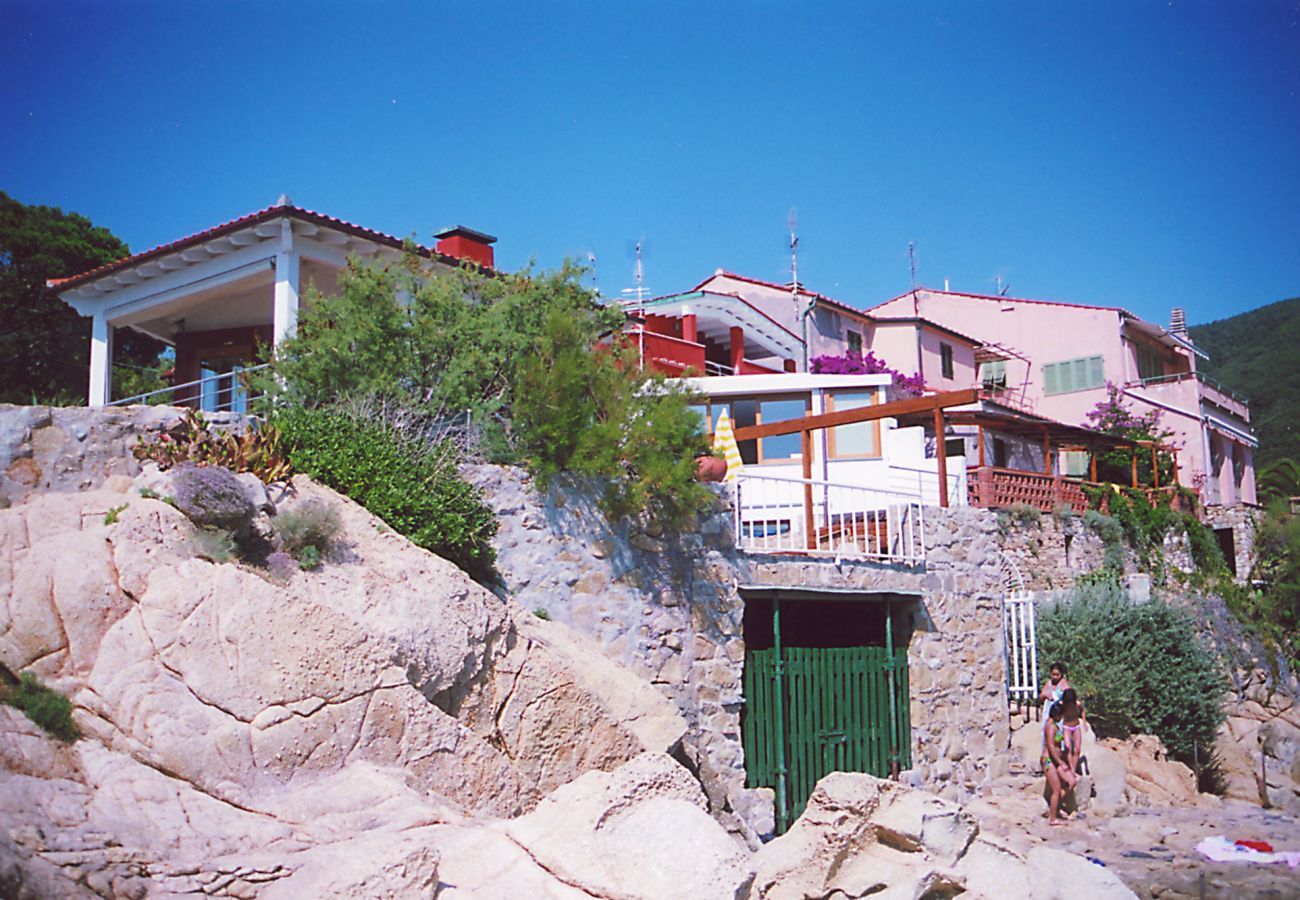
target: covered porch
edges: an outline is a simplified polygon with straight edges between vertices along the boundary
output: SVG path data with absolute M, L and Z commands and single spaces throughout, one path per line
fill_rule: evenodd
M 944 442 L 961 441 L 967 452 L 967 504 L 994 509 L 1026 504 L 1043 512 L 1053 512 L 1065 505 L 1080 514 L 1091 506 L 1085 487 L 1119 482 L 1099 479 L 1098 455 L 1115 451 L 1127 457 L 1127 475 L 1122 484 L 1135 488 L 1146 487 L 1151 493 L 1175 493 L 1178 481 L 1178 457 L 1176 448 L 1147 441 L 1133 441 L 1002 407 L 1000 394 L 981 393 L 979 402 L 972 407 L 946 410 L 935 426 L 944 428 Z M 1161 455 L 1172 461 L 1172 477 L 1161 478 Z M 901 417 L 900 423 L 922 424 L 915 415 Z M 1149 477 L 1150 485 L 1142 484 Z
M 623 305 L 633 323 L 628 337 L 638 349 L 641 365 L 672 377 L 687 375 L 748 375 L 793 372 L 797 370 L 796 360 L 802 357 L 802 339 L 739 296 L 702 291 L 693 292 L 645 301 L 628 301 Z
M 248 400 L 246 371 L 268 360 L 275 347 L 295 332 L 302 298 L 313 288 L 327 294 L 336 290 L 338 274 L 350 258 L 398 260 L 404 249 L 400 239 L 293 206 L 284 197 L 274 206 L 82 274 L 49 283 L 62 300 L 92 321 L 87 402 L 92 407 L 142 398 L 113 399 L 113 339 L 115 330 L 129 327 L 174 347 L 172 387 L 159 392 L 168 402 L 208 410 L 246 411 Z M 437 264 L 458 265 L 461 260 L 441 251 L 453 247 L 484 269 L 491 265 L 491 236 L 458 228 L 444 231 L 437 250 L 417 249 Z M 471 255 L 462 245 L 473 237 L 483 244 Z

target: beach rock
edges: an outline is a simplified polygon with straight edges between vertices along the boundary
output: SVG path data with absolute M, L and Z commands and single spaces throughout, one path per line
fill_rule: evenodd
M 437 846 L 413 838 L 421 829 L 475 817 L 513 817 L 532 809 L 545 794 L 589 771 L 615 768 L 642 753 L 675 749 L 686 727 L 669 700 L 565 628 L 502 602 L 449 563 L 415 547 L 347 500 L 298 477 L 293 491 L 337 506 L 346 553 L 284 586 L 272 584 L 252 565 L 198 560 L 189 543 L 195 526 L 171 505 L 134 494 L 110 525 L 104 512 L 123 503 L 120 491 L 39 494 L 0 513 L 0 662 L 12 672 L 30 672 L 69 698 L 83 739 L 67 746 L 50 740 L 13 710 L 0 706 L 0 835 L 0 879 L 17 870 L 27 890 L 55 896 L 75 896 L 74 881 L 106 897 L 197 891 L 249 896 L 276 888 L 296 896 L 426 896 L 441 875 Z M 335 854 L 355 860 L 329 869 L 325 862 Z

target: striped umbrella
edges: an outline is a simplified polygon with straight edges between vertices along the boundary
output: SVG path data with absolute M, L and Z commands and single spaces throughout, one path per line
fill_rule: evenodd
M 731 421 L 726 409 L 722 409 L 719 415 L 713 438 L 713 448 L 715 452 L 721 452 L 727 464 L 727 473 L 723 482 L 733 482 L 743 466 L 739 449 L 734 434 Z

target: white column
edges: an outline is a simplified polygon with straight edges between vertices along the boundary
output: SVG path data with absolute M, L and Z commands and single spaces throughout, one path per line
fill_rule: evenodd
M 88 403 L 92 407 L 101 407 L 107 404 L 111 398 L 112 335 L 113 329 L 103 313 L 96 313 L 92 319 Z
M 293 248 L 291 226 L 285 219 L 282 223 L 281 245 L 276 257 L 276 278 L 274 292 L 273 344 L 278 347 L 284 339 L 292 336 L 296 331 L 299 306 L 299 282 L 300 262 L 299 253 Z

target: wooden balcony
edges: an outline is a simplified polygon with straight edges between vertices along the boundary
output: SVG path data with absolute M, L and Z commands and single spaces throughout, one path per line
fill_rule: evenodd
M 1092 507 L 1084 486 L 1103 488 L 1112 486 L 1068 477 L 986 466 L 968 468 L 968 505 L 989 508 L 1007 508 L 1017 504 L 1030 506 L 1044 512 L 1054 512 L 1063 504 L 1068 504 L 1074 513 L 1081 514 Z M 1152 503 L 1167 498 L 1174 509 L 1200 515 L 1199 503 L 1188 504 L 1176 485 L 1157 488 L 1145 488 L 1144 492 Z M 1100 512 L 1108 512 L 1108 492 L 1102 492 L 1100 499 Z
M 1081 481 L 1061 476 L 985 466 L 968 468 L 968 501 L 970 505 L 987 508 L 1006 508 L 1018 504 L 1027 505 L 1045 512 L 1053 512 L 1062 504 L 1068 504 L 1075 513 L 1082 513 L 1089 508 L 1088 496 L 1084 493 Z

